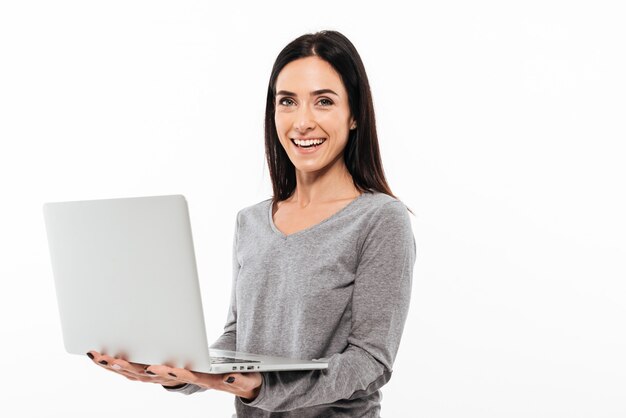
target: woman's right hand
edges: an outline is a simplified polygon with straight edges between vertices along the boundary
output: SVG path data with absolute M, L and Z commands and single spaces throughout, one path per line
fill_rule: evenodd
M 137 381 L 159 384 L 168 387 L 174 387 L 186 384 L 175 378 L 165 378 L 146 370 L 150 366 L 137 363 L 132 363 L 122 359 L 108 356 L 92 350 L 87 353 L 87 356 L 97 365 L 105 369 L 123 376 L 130 380 Z

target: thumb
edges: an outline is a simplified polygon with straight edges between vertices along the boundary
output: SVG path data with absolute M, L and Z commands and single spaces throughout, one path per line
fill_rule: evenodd
M 223 379 L 224 383 L 235 388 L 246 391 L 252 390 L 256 388 L 261 385 L 262 381 L 261 373 L 256 372 L 251 373 L 244 373 L 246 374 L 238 373 L 226 374 Z

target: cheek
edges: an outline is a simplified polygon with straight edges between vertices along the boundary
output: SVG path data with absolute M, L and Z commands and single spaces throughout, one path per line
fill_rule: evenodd
M 286 117 L 283 115 L 276 114 L 275 117 L 275 127 L 279 137 L 282 137 L 289 128 L 290 125 Z
M 328 132 L 333 134 L 342 136 L 348 132 L 349 128 L 349 123 L 348 116 L 334 114 L 324 114 L 318 118 L 318 122 L 321 127 Z
M 293 114 L 282 112 L 284 113 L 276 113 L 274 116 L 275 123 L 278 129 L 278 127 L 280 127 L 284 129 L 290 129 L 293 124 L 294 120 L 294 116 Z

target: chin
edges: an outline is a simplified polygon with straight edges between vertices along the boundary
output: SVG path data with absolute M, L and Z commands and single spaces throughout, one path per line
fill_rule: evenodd
M 319 171 L 325 167 L 326 166 L 318 164 L 310 165 L 306 165 L 300 164 L 298 165 L 294 164 L 296 170 L 301 172 L 304 173 L 310 173 Z

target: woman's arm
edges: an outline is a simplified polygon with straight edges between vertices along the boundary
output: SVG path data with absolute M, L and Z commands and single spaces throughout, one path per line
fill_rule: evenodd
M 263 382 L 258 396 L 250 402 L 239 399 L 247 405 L 270 411 L 285 411 L 331 403 L 341 399 L 360 398 L 371 394 L 389 381 L 409 307 L 413 268 L 416 256 L 416 247 L 406 207 L 397 200 L 386 204 L 373 216 L 364 238 L 354 284 L 352 304 L 352 329 L 344 351 L 330 357 L 328 370 L 292 372 L 263 372 Z

